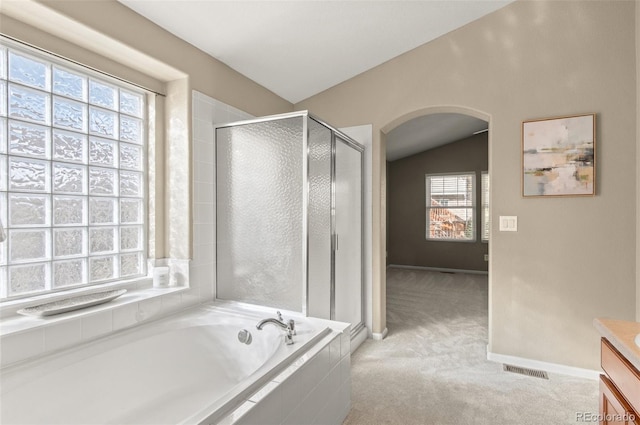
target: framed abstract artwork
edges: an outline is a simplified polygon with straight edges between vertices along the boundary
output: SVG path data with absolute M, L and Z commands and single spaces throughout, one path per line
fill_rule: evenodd
M 585 196 L 595 196 L 595 181 L 596 165 L 595 161 L 596 145 L 595 137 L 596 119 L 596 114 L 585 114 L 572 116 L 531 120 L 522 122 L 522 193 L 524 197 Z

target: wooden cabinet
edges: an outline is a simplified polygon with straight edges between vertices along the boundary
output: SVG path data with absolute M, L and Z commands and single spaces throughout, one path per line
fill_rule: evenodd
M 601 343 L 601 365 L 606 375 L 600 375 L 600 425 L 640 425 L 640 381 L 640 372 L 603 337 Z

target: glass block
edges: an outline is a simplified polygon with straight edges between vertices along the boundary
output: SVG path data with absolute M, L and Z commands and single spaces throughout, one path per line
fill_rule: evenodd
M 133 224 L 142 223 L 142 201 L 134 199 L 120 199 L 120 222 L 123 224 Z
M 53 238 L 53 252 L 54 258 L 80 256 L 86 256 L 86 228 L 64 228 L 62 229 L 54 229 Z
M 33 226 L 49 226 L 50 197 L 46 195 L 9 193 L 9 220 L 8 224 L 10 227 Z
M 50 94 L 12 84 L 9 84 L 9 106 L 8 113 L 9 117 L 47 125 L 51 123 Z
M 6 48 L 0 46 L 0 79 L 6 79 L 7 77 L 7 72 L 6 74 L 7 68 Z
M 141 144 L 143 140 L 143 133 L 142 120 L 135 118 L 129 117 L 121 114 L 120 119 L 120 140 L 128 142 L 136 143 Z
M 142 149 L 140 146 L 120 143 L 120 168 L 142 171 Z
M 86 194 L 86 167 L 81 165 L 75 165 L 60 163 L 53 163 L 53 193 L 82 194 Z
M 8 183 L 7 160 L 7 156 L 5 155 L 0 155 L 0 191 L 4 191 L 6 192 L 8 188 Z
M 118 101 L 118 90 L 116 87 L 91 79 L 89 80 L 89 103 L 117 111 Z
M 7 193 L 0 192 L 0 220 L 2 221 L 3 225 L 8 223 L 7 216 L 8 216 L 8 212 Z M 6 242 L 2 242 L 4 243 L 0 243 L 0 265 L 6 265 L 7 263 Z
M 120 92 L 120 112 L 124 113 L 138 117 L 142 117 L 143 103 L 144 103 L 142 95 L 135 93 L 129 92 L 125 90 L 121 89 Z
M 140 173 L 124 171 L 120 171 L 120 196 L 127 196 L 138 197 L 142 196 L 142 174 Z
M 93 195 L 117 195 L 117 171 L 108 169 L 96 168 L 91 167 L 89 173 L 89 193 Z
M 10 266 L 8 269 L 8 295 L 11 296 L 24 294 L 34 292 L 38 292 L 47 289 L 46 283 L 50 281 L 49 276 L 50 269 L 48 263 L 40 263 L 36 264 L 16 266 Z
M 89 203 L 89 224 L 117 224 L 117 199 L 107 198 L 90 198 Z
M 50 186 L 50 168 L 48 162 L 35 160 L 31 160 L 15 157 L 9 157 L 9 189 L 16 191 L 23 191 L 46 192 Z
M 108 253 L 115 252 L 117 246 L 115 242 L 116 236 L 116 228 L 111 227 L 107 228 L 89 228 L 89 251 L 91 254 L 100 253 Z
M 117 142 L 104 139 L 91 137 L 89 143 L 89 164 L 112 167 L 117 167 L 117 156 L 116 152 L 117 146 Z
M 8 296 L 8 292 L 7 271 L 7 267 L 0 267 L 0 298 L 5 298 Z
M 85 133 L 87 132 L 87 108 L 86 104 L 60 97 L 54 96 L 53 103 L 53 125 L 57 127 L 64 128 Z
M 64 287 L 74 285 L 82 284 L 86 282 L 86 259 L 74 259 L 76 260 L 58 261 L 53 263 L 53 287 L 56 288 Z
M 111 279 L 115 277 L 115 272 L 116 258 L 113 256 L 107 256 L 105 257 L 93 257 L 89 258 L 89 280 L 93 282 L 101 280 Z
M 13 262 L 43 260 L 49 259 L 49 244 L 50 234 L 48 229 L 38 229 L 36 230 L 9 230 L 9 261 Z
M 7 122 L 6 118 L 0 118 L 0 154 L 6 154 L 7 152 Z
M 79 74 L 54 66 L 53 69 L 53 76 L 52 91 L 57 94 L 83 101 L 86 101 L 87 83 L 87 78 Z
M 66 196 L 53 196 L 53 224 L 56 226 L 86 225 L 86 198 L 82 197 Z
M 141 269 L 142 259 L 140 253 L 132 253 L 128 254 L 124 254 L 120 255 L 120 277 L 137 275 L 141 274 Z
M 45 159 L 49 159 L 51 135 L 49 127 L 11 120 L 9 120 L 9 152 L 12 154 Z
M 120 247 L 121 251 L 134 250 L 142 250 L 142 226 L 124 226 L 120 228 Z
M 93 107 L 89 107 L 89 127 L 90 133 L 115 139 L 118 135 L 118 121 L 117 114 L 113 112 Z
M 53 131 L 53 159 L 68 162 L 85 163 L 87 156 L 87 136 L 78 133 L 55 129 Z
M 7 107 L 6 109 L 7 101 L 7 85 L 5 81 L 0 81 L 0 116 L 6 116 L 7 114 Z
M 8 76 L 10 81 L 16 82 L 36 88 L 48 90 L 50 86 L 50 68 L 48 64 L 44 62 L 20 53 L 9 51 L 9 61 Z

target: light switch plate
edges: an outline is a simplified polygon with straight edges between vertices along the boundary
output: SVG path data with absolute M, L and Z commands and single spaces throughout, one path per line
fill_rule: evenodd
M 499 219 L 499 230 L 502 231 L 509 231 L 516 232 L 517 230 L 517 216 L 500 216 Z

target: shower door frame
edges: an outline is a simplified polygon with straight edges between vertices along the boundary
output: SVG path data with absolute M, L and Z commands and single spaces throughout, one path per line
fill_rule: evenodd
M 304 177 L 302 199 L 302 221 L 303 237 L 302 256 L 304 260 L 302 274 L 303 278 L 302 287 L 301 314 L 308 316 L 309 306 L 309 187 L 310 178 L 309 173 L 309 131 L 308 120 L 312 119 L 329 130 L 331 134 L 331 169 L 330 173 L 331 183 L 331 227 L 330 231 L 331 245 L 330 317 L 333 321 L 335 316 L 335 247 L 336 238 L 335 227 L 335 172 L 336 142 L 337 136 L 351 148 L 357 150 L 360 155 L 360 221 L 361 233 L 360 250 L 361 254 L 360 261 L 360 323 L 352 324 L 351 331 L 352 338 L 365 327 L 364 260 L 364 154 L 365 147 L 343 132 L 314 115 L 306 111 L 301 111 L 265 116 L 252 119 L 218 124 L 214 125 L 214 162 L 216 169 L 214 176 L 214 186 L 216 205 L 215 223 L 216 231 L 215 260 L 218 265 L 217 231 L 218 225 L 218 218 L 217 209 L 218 201 L 217 178 L 217 129 L 222 128 L 240 126 L 299 117 L 303 119 L 302 138 L 303 148 L 302 173 Z M 215 291 L 215 300 L 245 306 L 256 306 L 256 304 L 233 300 L 224 300 L 218 299 L 218 273 L 216 268 Z

